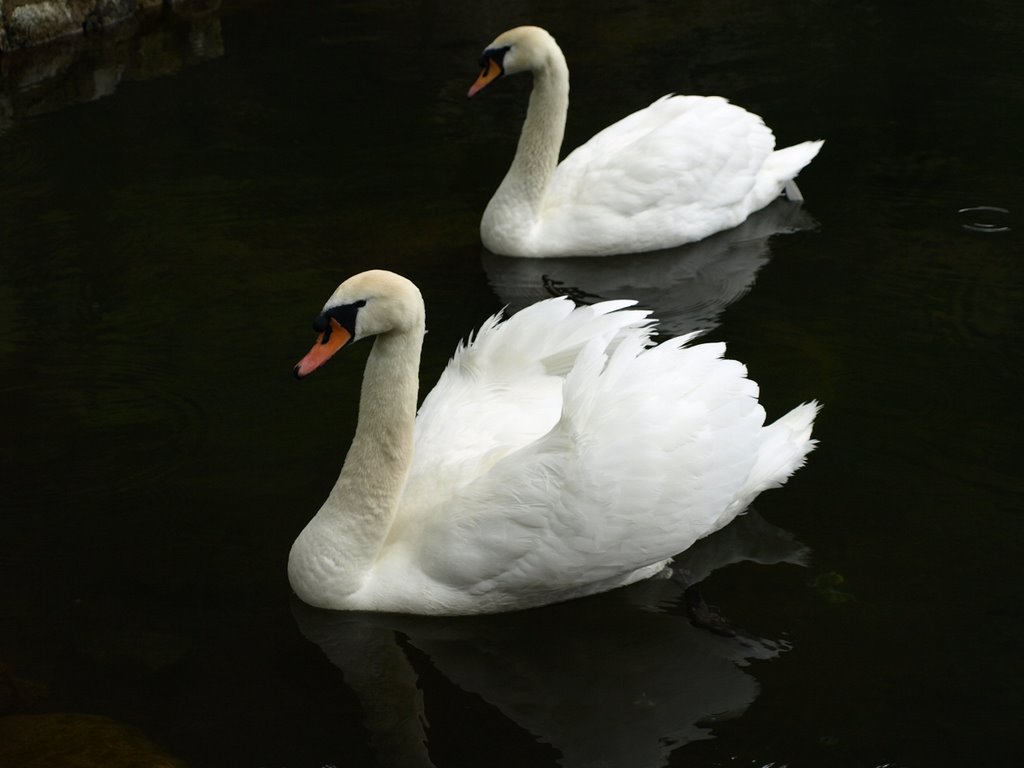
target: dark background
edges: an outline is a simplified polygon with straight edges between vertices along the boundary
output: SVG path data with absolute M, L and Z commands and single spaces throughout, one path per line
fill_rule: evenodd
M 104 98 L 24 111 L 17 89 L 0 138 L 0 665 L 39 692 L 17 712 L 98 714 L 138 727 L 158 748 L 191 766 L 297 767 L 402 764 L 375 730 L 374 710 L 420 713 L 434 765 L 884 766 L 1016 765 L 1022 709 L 1021 329 L 1024 304 L 1020 232 L 1024 84 L 1019 57 L 1023 17 L 1010 0 L 914 3 L 754 0 L 665 2 L 417 3 L 252 3 L 171 34 L 188 52 L 176 66 L 121 79 Z M 718 569 L 704 584 L 706 595 L 753 640 L 743 648 L 695 634 L 671 585 L 657 584 L 529 614 L 474 620 L 392 623 L 378 617 L 312 617 L 320 636 L 292 603 L 284 567 L 290 543 L 332 486 L 353 428 L 365 348 L 356 347 L 308 382 L 295 383 L 290 369 L 312 342 L 310 322 L 340 280 L 370 267 L 398 270 L 421 285 L 429 310 L 422 382 L 431 385 L 460 338 L 509 301 L 480 257 L 478 218 L 513 156 L 530 79 L 511 78 L 466 101 L 480 51 L 502 30 L 524 22 L 547 26 L 567 52 L 573 84 L 566 148 L 666 92 L 719 94 L 763 116 L 783 145 L 825 137 L 825 149 L 799 179 L 815 227 L 773 238 L 751 290 L 720 313 L 710 334 L 750 367 L 771 418 L 812 397 L 826 404 L 815 431 L 821 445 L 787 487 L 759 498 L 757 512 L 810 549 L 806 567 L 745 562 Z M 614 695 L 641 688 L 626 707 Z

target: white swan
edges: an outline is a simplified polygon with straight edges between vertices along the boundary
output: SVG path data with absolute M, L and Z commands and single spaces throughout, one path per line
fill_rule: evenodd
M 460 347 L 416 416 L 418 369 L 425 324 L 424 302 L 413 282 L 391 272 L 369 271 L 346 280 L 331 296 L 316 323 L 321 337 L 294 369 L 299 378 L 309 374 L 349 341 L 376 335 L 363 377 L 358 425 L 341 474 L 323 506 L 294 542 L 288 562 L 289 581 L 300 599 L 317 607 L 431 614 L 470 614 L 527 608 L 607 590 L 660 573 L 675 555 L 736 517 L 762 490 L 782 484 L 814 447 L 810 435 L 817 404 L 801 405 L 766 428 L 756 386 L 739 362 L 722 359 L 723 343 L 686 346 L 687 336 L 651 346 L 648 312 L 624 309 L 633 302 L 613 301 L 577 308 L 565 297 L 535 303 L 505 321 L 491 317 L 470 343 Z
M 812 140 L 774 152 L 775 138 L 759 117 L 718 97 L 666 96 L 604 129 L 558 163 L 568 106 L 569 78 L 565 57 L 552 36 L 542 28 L 527 26 L 506 31 L 485 49 L 481 58 L 482 72 L 467 94 L 471 97 L 500 76 L 526 71 L 533 73 L 534 83 L 516 154 L 505 178 L 489 202 L 481 222 L 481 237 L 485 248 L 499 255 L 534 257 L 617 254 L 650 251 L 692 242 L 736 225 L 780 195 L 797 173 L 815 157 L 824 142 Z

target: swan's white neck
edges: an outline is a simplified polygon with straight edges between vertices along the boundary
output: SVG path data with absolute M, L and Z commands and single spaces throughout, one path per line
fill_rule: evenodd
M 523 238 L 541 218 L 545 194 L 558 163 L 560 149 L 563 139 L 569 100 L 569 76 L 567 64 L 560 50 L 555 46 L 549 53 L 544 64 L 533 71 L 534 83 L 516 153 L 509 170 L 488 205 L 482 221 L 482 228 L 490 229 L 491 238 Z
M 308 603 L 332 608 L 320 596 L 351 594 L 359 589 L 377 558 L 398 508 L 413 455 L 413 440 L 418 387 L 418 371 L 424 330 L 422 319 L 418 327 L 403 331 L 393 331 L 376 337 L 364 372 L 357 429 L 339 477 L 323 506 L 295 541 L 289 560 L 289 575 L 297 594 Z

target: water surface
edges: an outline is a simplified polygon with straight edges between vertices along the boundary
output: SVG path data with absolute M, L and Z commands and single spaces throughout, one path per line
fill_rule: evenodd
M 1021 719 L 1022 549 L 1022 311 L 1020 137 L 1024 132 L 1020 13 L 1010 1 L 915 4 L 814 2 L 624 3 L 256 3 L 175 28 L 86 88 L 61 85 L 64 101 L 6 80 L 0 151 L 0 412 L 3 512 L 0 518 L 0 663 L 12 713 L 99 715 L 137 728 L 156 749 L 190 766 L 457 765 L 916 766 L 1013 764 Z M 826 403 L 816 431 L 821 447 L 785 489 L 761 496 L 754 516 L 689 556 L 709 598 L 741 632 L 725 639 L 690 626 L 678 590 L 662 581 L 528 614 L 449 622 L 319 613 L 293 603 L 284 570 L 289 544 L 332 486 L 353 428 L 364 350 L 358 346 L 310 380 L 296 384 L 290 370 L 312 341 L 310 322 L 338 281 L 373 266 L 401 271 L 422 286 L 429 310 L 422 380 L 433 382 L 459 339 L 498 309 L 557 292 L 638 296 L 676 331 L 700 326 L 751 368 L 770 416 L 812 397 Z M 482 255 L 478 218 L 512 156 L 530 82 L 514 77 L 467 102 L 479 51 L 501 30 L 524 21 L 548 26 L 567 50 L 573 85 L 567 147 L 668 91 L 723 95 L 763 116 L 783 145 L 821 136 L 827 146 L 800 180 L 806 201 L 796 223 L 641 261 L 545 267 Z

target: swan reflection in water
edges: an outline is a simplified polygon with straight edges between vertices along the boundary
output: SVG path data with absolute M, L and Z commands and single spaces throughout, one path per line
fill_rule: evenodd
M 813 229 L 817 224 L 799 203 L 780 198 L 733 229 L 718 233 L 701 241 L 655 252 L 599 257 L 572 257 L 536 259 L 498 256 L 484 250 L 482 262 L 492 287 L 511 314 L 541 299 L 567 294 L 579 304 L 611 299 L 636 299 L 641 308 L 653 309 L 662 333 L 674 335 L 715 329 L 725 308 L 746 294 L 754 283 L 757 273 L 771 258 L 769 239 L 773 235 Z
M 758 682 L 742 668 L 752 659 L 773 659 L 787 646 L 738 631 L 729 636 L 693 626 L 677 609 L 682 593 L 674 580 L 653 579 L 594 597 L 528 611 L 479 617 L 437 618 L 318 610 L 294 600 L 295 617 L 302 633 L 323 650 L 361 701 L 373 749 L 380 764 L 388 766 L 431 766 L 425 724 L 431 718 L 405 647 L 412 647 L 457 688 L 482 698 L 512 721 L 558 751 L 563 767 L 599 765 L 638 768 L 664 765 L 671 751 L 691 741 L 710 738 L 712 722 L 740 715 L 757 697 Z M 675 561 L 686 582 L 695 584 L 720 567 L 740 561 L 805 565 L 809 551 L 786 531 L 767 523 L 752 511 L 715 534 L 700 541 Z

